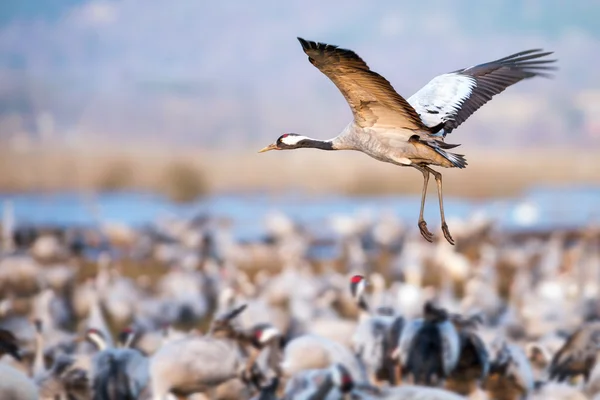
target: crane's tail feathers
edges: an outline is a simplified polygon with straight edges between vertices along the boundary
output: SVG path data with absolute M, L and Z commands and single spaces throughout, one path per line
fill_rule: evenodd
M 443 157 L 450 161 L 454 167 L 462 169 L 466 167 L 468 165 L 464 156 L 460 154 L 452 153 L 447 152 L 439 148 L 435 148 L 435 151 Z
M 436 140 L 431 138 L 424 138 L 414 135 L 409 138 L 409 142 L 413 143 L 417 143 L 428 146 L 430 148 L 447 160 L 456 168 L 465 168 L 467 164 L 466 160 L 463 155 L 459 154 L 451 153 L 445 151 L 445 150 L 454 148 L 460 145 L 449 144 L 444 142 L 440 140 Z

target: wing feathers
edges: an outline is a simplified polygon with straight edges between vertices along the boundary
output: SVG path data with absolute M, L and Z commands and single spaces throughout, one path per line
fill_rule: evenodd
M 494 61 L 474 66 L 438 76 L 433 79 L 424 87 L 408 99 L 409 103 L 414 107 L 428 127 L 433 128 L 443 124 L 443 136 L 455 129 L 483 105 L 510 86 L 522 80 L 538 76 L 549 78 L 553 76 L 548 72 L 557 69 L 551 65 L 557 60 L 551 59 L 540 59 L 553 53 L 545 52 L 541 49 L 534 49 L 516 53 Z M 440 110 L 435 115 L 425 114 L 432 109 Z
M 395 128 L 402 128 L 428 130 L 412 106 L 394 90 L 392 86 L 384 77 L 369 69 L 368 65 L 353 51 L 322 43 L 318 43 L 298 38 L 311 63 L 327 76 L 339 89 L 347 101 L 353 113 L 356 123 L 362 127 L 371 127 L 377 125 Z

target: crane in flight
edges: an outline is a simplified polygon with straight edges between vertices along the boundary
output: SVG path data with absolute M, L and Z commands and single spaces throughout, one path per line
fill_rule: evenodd
M 445 220 L 443 203 L 442 174 L 430 167 L 465 168 L 467 163 L 463 155 L 447 151 L 459 145 L 445 143 L 445 137 L 494 96 L 519 81 L 537 76 L 550 77 L 549 71 L 556 69 L 549 64 L 557 61 L 545 58 L 552 53 L 537 49 L 523 51 L 500 59 L 437 76 L 407 100 L 400 96 L 385 78 L 372 70 L 355 52 L 332 45 L 298 38 L 310 62 L 330 79 L 342 93 L 351 108 L 353 119 L 339 135 L 329 140 L 318 140 L 294 133 L 284 133 L 273 143 L 259 151 L 313 148 L 324 150 L 351 150 L 360 151 L 380 161 L 415 168 L 421 172 L 424 180 L 418 224 L 422 236 L 429 242 L 433 242 L 433 235 L 428 229 L 423 215 L 428 182 L 431 173 L 436 179 L 442 230 L 448 243 L 455 244 Z

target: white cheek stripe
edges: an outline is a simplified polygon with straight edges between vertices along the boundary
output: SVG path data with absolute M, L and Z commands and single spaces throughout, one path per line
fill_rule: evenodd
M 277 328 L 272 327 L 264 330 L 262 332 L 260 336 L 260 341 L 261 343 L 265 343 L 272 339 L 280 334 Z
M 295 145 L 299 142 L 303 140 L 308 139 L 308 137 L 302 136 L 286 136 L 288 137 L 284 137 L 281 141 L 285 144 L 290 145 Z

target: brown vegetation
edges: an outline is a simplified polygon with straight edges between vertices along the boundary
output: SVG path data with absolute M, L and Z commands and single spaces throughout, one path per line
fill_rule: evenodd
M 177 201 L 188 201 L 210 192 L 264 190 L 273 192 L 290 189 L 301 189 L 311 193 L 341 193 L 353 195 L 392 194 L 419 194 L 421 189 L 421 175 L 414 170 L 377 162 L 361 154 L 346 152 L 335 153 L 311 151 L 277 152 L 270 154 L 257 154 L 251 149 L 244 151 L 219 151 L 193 150 L 175 151 L 163 149 L 143 150 L 56 150 L 39 148 L 20 152 L 0 149 L 0 192 L 74 190 L 94 191 L 128 189 L 149 190 L 162 193 Z M 498 151 L 468 150 L 466 154 L 470 165 L 464 170 L 444 170 L 444 191 L 449 195 L 477 198 L 513 196 L 534 184 L 600 184 L 596 151 L 567 153 L 563 150 L 531 151 Z

